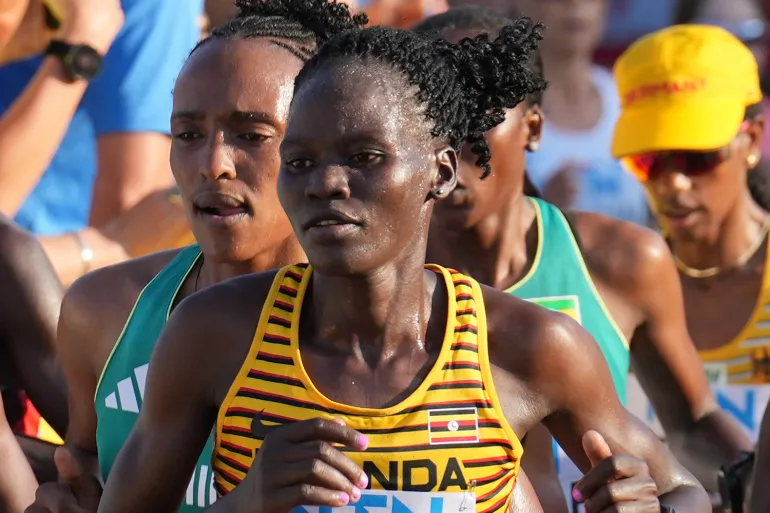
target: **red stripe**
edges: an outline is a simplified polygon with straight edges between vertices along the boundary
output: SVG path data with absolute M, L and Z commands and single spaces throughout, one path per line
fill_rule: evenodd
M 474 328 L 472 329 L 477 329 L 477 328 L 476 324 L 462 324 L 464 325 L 457 326 L 455 327 L 455 331 L 457 331 L 465 329 L 469 329 Z
M 280 322 L 291 323 L 291 319 L 286 318 L 277 316 L 275 315 L 270 315 L 269 318 L 270 321 L 275 321 Z
M 258 358 L 261 355 L 265 357 L 278 359 L 281 360 L 289 362 L 289 361 L 293 361 L 291 357 L 289 356 L 281 355 L 270 353 L 263 351 L 259 351 L 257 355 Z
M 276 304 L 284 307 L 288 309 L 293 309 L 293 304 L 279 300 L 276 300 L 275 303 Z
M 223 429 L 225 428 L 231 431 L 237 431 L 242 432 L 247 434 L 251 434 L 251 429 L 249 428 L 233 425 L 223 424 Z
M 511 460 L 507 457 L 489 457 L 491 458 L 486 458 L 467 460 L 463 460 L 464 465 L 482 464 L 497 463 L 505 463 Z
M 494 475 L 479 479 L 476 480 L 478 486 L 483 486 L 487 484 L 491 483 L 501 478 L 505 474 L 511 470 L 509 469 L 502 469 L 495 473 Z
M 241 472 L 246 473 L 248 472 L 249 468 L 247 465 L 244 465 L 229 457 L 220 453 L 216 455 L 218 459 L 228 465 L 232 468 Z
M 242 451 L 251 453 L 253 451 L 250 449 L 225 440 L 220 441 L 220 446 L 224 448 L 233 452 Z
M 468 308 L 470 309 L 458 310 L 456 313 L 456 315 L 475 315 L 476 313 L 475 309 L 473 308 Z
M 290 270 L 286 272 L 285 275 L 290 276 L 298 281 L 301 281 L 303 276 L 302 275 Z
M 246 413 L 254 415 L 264 410 L 260 409 L 254 409 L 243 407 L 230 407 L 226 412 Z M 287 417 L 273 413 L 269 413 L 269 418 L 279 418 L 283 421 L 288 422 L 299 422 L 299 420 Z
M 455 279 L 454 282 L 455 286 L 462 285 L 470 287 L 472 287 L 471 282 L 467 280 L 463 279 Z
M 508 497 L 502 497 L 501 499 L 489 508 L 485 509 L 479 513 L 491 513 L 498 510 L 505 505 L 506 501 L 510 498 Z
M 295 294 L 297 293 L 297 289 L 296 288 L 285 285 L 281 285 L 279 290 L 283 293 L 287 292 L 287 291 L 292 293 Z
M 508 483 L 514 476 L 513 472 L 505 478 L 492 490 L 486 494 L 482 496 L 477 498 L 477 504 L 486 501 L 490 499 L 496 495 L 507 486 Z
M 238 484 L 241 482 L 241 479 L 235 476 L 234 475 L 223 468 L 220 467 L 216 469 L 219 474 L 232 480 L 233 483 Z
M 465 427 L 476 426 L 476 420 L 463 420 L 461 421 L 456 421 L 459 427 Z M 434 421 L 436 420 L 430 422 L 429 426 L 432 428 L 439 427 L 443 427 L 448 424 L 451 420 Z
M 477 440 L 477 436 L 468 436 L 446 437 L 438 437 L 442 434 L 437 433 L 435 434 L 431 434 L 430 438 L 431 442 L 454 443 L 461 442 L 472 442 Z
M 454 350 L 462 350 L 464 349 L 469 350 L 473 350 L 472 351 L 476 349 L 476 344 L 472 343 L 464 342 L 456 342 L 451 345 L 451 349 Z
M 433 402 L 424 404 L 421 406 L 425 409 L 437 409 L 437 407 L 452 405 L 452 409 L 458 409 L 466 405 L 470 405 L 475 406 L 478 401 L 475 398 L 470 400 L 460 401 L 451 401 Z M 491 407 L 491 403 L 487 400 L 483 400 L 484 407 Z
M 432 386 L 455 385 L 468 385 L 475 384 L 480 385 L 483 383 L 479 380 L 454 380 L 450 381 L 446 381 L 434 383 Z

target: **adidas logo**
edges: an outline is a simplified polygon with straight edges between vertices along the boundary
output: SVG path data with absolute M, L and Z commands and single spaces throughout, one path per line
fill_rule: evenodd
M 133 375 L 118 382 L 116 391 L 108 395 L 105 399 L 105 406 L 110 409 L 138 414 L 142 403 L 145 389 L 146 379 L 149 364 L 145 364 L 134 369 Z M 216 501 L 217 496 L 214 486 L 214 475 L 208 465 L 201 465 L 196 468 L 187 488 L 185 496 L 185 505 L 192 507 L 206 508 Z
M 134 376 L 126 378 L 118 382 L 117 387 L 117 391 L 108 395 L 105 400 L 105 406 L 110 409 L 119 410 L 138 414 L 141 402 L 143 398 L 145 388 L 147 372 L 149 364 L 145 364 L 134 369 Z

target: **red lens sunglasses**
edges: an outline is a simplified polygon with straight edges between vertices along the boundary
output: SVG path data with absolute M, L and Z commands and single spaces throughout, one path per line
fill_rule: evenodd
M 730 157 L 730 144 L 719 149 L 706 151 L 693 151 L 677 150 L 646 153 L 621 158 L 624 166 L 642 182 L 654 180 L 667 170 L 674 170 L 689 177 L 701 176 L 710 172 Z M 739 134 L 744 133 L 750 125 L 750 121 L 744 121 L 740 127 Z

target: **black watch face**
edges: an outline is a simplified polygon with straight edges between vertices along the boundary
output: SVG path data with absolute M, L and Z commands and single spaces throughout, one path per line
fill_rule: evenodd
M 68 61 L 69 67 L 73 75 L 79 78 L 89 80 L 95 77 L 101 69 L 102 57 L 93 49 L 87 46 L 73 46 L 68 56 Z

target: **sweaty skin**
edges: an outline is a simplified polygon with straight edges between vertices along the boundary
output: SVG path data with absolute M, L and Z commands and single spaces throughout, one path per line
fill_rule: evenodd
M 455 185 L 457 154 L 444 140 L 434 138 L 400 75 L 387 65 L 353 58 L 334 60 L 318 69 L 296 93 L 281 150 L 282 166 L 279 182 L 280 199 L 315 270 L 302 312 L 299 340 L 304 368 L 321 393 L 333 401 L 366 408 L 384 408 L 414 391 L 434 363 L 443 343 L 446 320 L 447 291 L 433 272 L 423 270 L 430 220 L 436 197 L 445 198 Z M 520 437 L 542 421 L 586 473 L 593 466 L 582 445 L 582 436 L 591 429 L 601 433 L 613 454 L 636 456 L 639 460 L 620 456 L 620 467 L 633 466 L 635 476 L 650 474 L 652 480 L 633 481 L 679 511 L 710 511 L 709 499 L 695 479 L 679 465 L 654 434 L 620 406 L 603 356 L 590 336 L 574 321 L 489 287 L 482 287 L 493 380 L 507 420 Z M 189 473 L 216 420 L 216 415 L 250 347 L 261 310 L 276 273 L 272 272 L 238 277 L 207 289 L 180 304 L 161 336 L 150 366 L 144 406 L 107 484 L 99 511 L 114 513 L 171 511 L 183 496 Z M 259 457 L 243 484 L 215 503 L 208 511 L 277 511 L 260 507 L 254 495 L 275 466 Z M 306 223 L 333 210 L 344 212 L 361 222 L 334 243 L 324 239 Z M 608 475 L 610 458 L 592 476 Z M 218 340 L 217 351 L 211 351 L 211 340 Z M 388 105 L 388 116 L 383 117 L 381 105 Z
M 275 190 L 279 164 L 278 145 L 283 134 L 293 82 L 301 63 L 283 49 L 260 39 L 210 40 L 191 56 L 180 75 L 174 93 L 175 99 L 171 164 L 194 232 L 204 255 L 187 276 L 176 298 L 177 304 L 194 292 L 231 277 L 304 261 L 305 257 L 280 206 Z M 72 286 L 64 299 L 59 329 L 58 352 L 69 382 L 70 429 L 65 444 L 86 474 L 100 480 L 96 438 L 97 419 L 94 404 L 94 394 L 103 368 L 141 291 L 179 252 L 175 250 L 151 255 L 89 273 Z M 243 198 L 248 215 L 225 225 L 194 206 L 205 197 L 207 201 L 222 195 Z M 249 120 L 245 113 L 262 113 L 260 120 Z M 45 508 L 54 499 L 42 497 L 38 504 Z M 265 72 L 253 74 L 254 67 L 264 68 Z M 61 493 L 60 486 L 51 493 Z
M 589 274 L 614 321 L 630 343 L 632 368 L 649 398 L 666 432 L 669 445 L 682 463 L 695 474 L 707 489 L 717 491 L 716 477 L 720 466 L 738 456 L 741 450 L 751 450 L 751 442 L 727 413 L 720 409 L 710 389 L 700 360 L 687 331 L 680 281 L 665 241 L 651 230 L 629 223 L 590 213 L 569 213 L 568 217 L 578 237 Z M 458 184 L 449 201 L 436 205 L 428 249 L 428 261 L 456 269 L 500 290 L 508 289 L 525 276 L 533 265 L 539 242 L 534 208 L 524 195 L 525 156 L 528 145 L 539 143 L 544 117 L 538 107 L 527 102 L 507 112 L 506 120 L 487 134 L 492 154 L 492 175 L 482 182 L 471 153 L 463 150 L 459 165 Z M 550 438 L 542 435 L 526 440 L 524 465 L 540 497 L 553 497 L 557 481 Z M 475 36 L 476 31 L 454 30 L 445 35 L 451 40 Z M 558 493 L 553 509 L 546 507 L 546 511 L 557 511 L 564 505 Z

